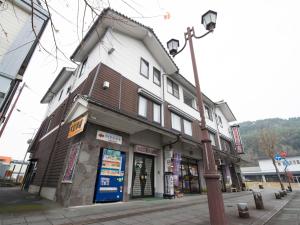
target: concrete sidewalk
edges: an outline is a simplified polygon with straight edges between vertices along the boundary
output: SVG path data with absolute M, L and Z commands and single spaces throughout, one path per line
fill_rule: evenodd
M 148 225 L 151 224 L 161 225 L 168 224 L 209 224 L 209 214 L 207 204 L 207 199 L 206 195 L 194 195 L 172 200 L 159 199 L 155 199 L 136 200 L 128 202 L 98 204 L 90 206 L 65 208 L 52 208 L 54 205 L 49 208 L 42 208 L 38 211 L 21 211 L 0 214 L 0 225 L 19 224 L 71 224 L 75 225 L 84 224 L 105 224 L 109 225 L 140 224 Z M 256 210 L 251 192 L 225 193 L 224 198 L 226 213 L 230 225 L 247 224 L 263 224 L 285 205 L 291 197 L 291 194 L 282 200 L 276 200 L 272 190 L 263 190 L 263 197 L 265 205 L 265 210 Z M 248 202 L 251 217 L 248 219 L 242 219 L 238 217 L 236 204 L 240 202 Z M 54 203 L 43 199 L 45 205 Z M 1 193 L 0 195 L 0 207 L 1 205 Z
M 300 191 L 296 192 L 291 200 L 268 222 L 267 221 L 266 225 L 283 225 L 281 224 L 288 225 L 299 225 L 300 223 Z

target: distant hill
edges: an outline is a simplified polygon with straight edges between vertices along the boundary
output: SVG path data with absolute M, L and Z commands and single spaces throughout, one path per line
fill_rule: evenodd
M 279 143 L 277 147 L 278 151 L 283 150 L 287 151 L 289 156 L 300 155 L 300 117 L 295 118 L 285 119 L 276 118 L 260 120 L 255 121 L 251 122 L 249 121 L 240 123 L 240 132 L 243 142 L 246 155 L 245 159 L 254 160 L 260 157 L 266 157 L 265 153 L 259 147 L 258 142 L 260 133 L 263 128 L 268 128 L 274 131 L 277 135 Z

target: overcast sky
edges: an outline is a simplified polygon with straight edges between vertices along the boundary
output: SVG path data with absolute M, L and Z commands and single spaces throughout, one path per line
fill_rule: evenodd
M 214 33 L 200 40 L 195 40 L 194 45 L 197 61 L 201 88 L 204 93 L 214 101 L 224 100 L 228 103 L 239 122 L 253 120 L 276 117 L 283 118 L 296 117 L 300 116 L 299 86 L 300 82 L 300 28 L 299 24 L 300 19 L 299 8 L 300 3 L 296 0 L 225 0 L 198 0 L 193 1 L 185 0 L 111 0 L 110 3 L 112 8 L 129 16 L 148 26 L 152 27 L 162 43 L 166 43 L 170 38 L 177 38 L 183 46 L 183 35 L 186 30 L 187 26 L 194 26 L 197 36 L 206 32 L 201 24 L 201 17 L 208 9 L 218 11 L 217 26 Z M 32 137 L 33 130 L 38 128 L 45 115 L 46 105 L 40 105 L 40 100 L 60 70 L 62 66 L 76 66 L 60 55 L 57 67 L 55 58 L 49 55 L 42 50 L 37 49 L 25 74 L 25 81 L 31 89 L 25 88 L 16 107 L 19 111 L 14 111 L 5 131 L 0 140 L 0 155 L 11 156 L 16 159 L 22 159 L 27 149 L 27 140 Z M 52 8 L 53 19 L 56 27 L 59 46 L 67 56 L 71 55 L 82 37 L 81 28 L 77 29 L 77 1 L 67 0 L 51 0 L 50 4 Z M 175 61 L 183 75 L 193 83 L 193 73 L 188 48 L 181 54 L 175 57 Z M 54 50 L 53 40 L 48 26 L 40 42 L 50 51 Z M 84 31 L 86 31 L 91 21 L 87 18 Z M 170 15 L 170 19 L 166 20 L 163 16 L 167 11 Z M 79 16 L 79 25 L 83 18 Z M 84 11 L 81 6 L 80 14 Z

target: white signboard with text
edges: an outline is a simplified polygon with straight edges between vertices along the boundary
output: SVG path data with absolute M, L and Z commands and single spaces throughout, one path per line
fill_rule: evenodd
M 115 143 L 121 145 L 122 143 L 122 136 L 117 135 L 102 131 L 97 131 L 97 134 L 96 139 L 108 142 Z

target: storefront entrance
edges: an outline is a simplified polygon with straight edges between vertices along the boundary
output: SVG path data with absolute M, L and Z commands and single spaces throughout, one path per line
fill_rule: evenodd
M 199 179 L 198 166 L 196 159 L 182 158 L 181 163 L 179 174 L 179 178 L 176 186 L 176 182 L 175 184 L 175 191 L 176 189 L 180 192 L 185 193 L 199 193 L 200 191 Z
M 154 156 L 137 153 L 134 153 L 134 158 L 132 180 L 132 197 L 153 197 L 154 195 Z

